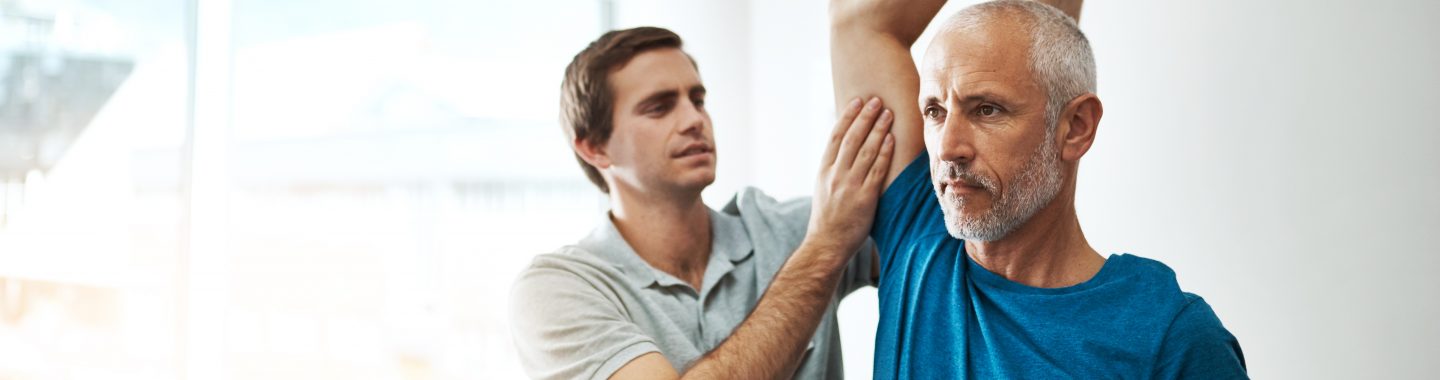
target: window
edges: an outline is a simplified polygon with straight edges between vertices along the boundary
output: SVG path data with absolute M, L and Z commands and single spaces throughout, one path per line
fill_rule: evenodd
M 19 2 L 0 9 L 0 238 L 0 358 L 0 378 L 354 378 L 522 378 L 505 317 L 510 282 L 532 257 L 584 236 L 606 201 L 577 168 L 558 127 L 558 88 L 564 64 L 605 25 L 600 2 L 284 2 L 280 1 L 119 3 L 98 1 Z
M 187 73 L 183 2 L 29 1 L 0 4 L 0 351 L 0 378 L 167 378 L 177 367 L 177 269 L 183 221 L 182 159 L 179 153 L 186 137 Z

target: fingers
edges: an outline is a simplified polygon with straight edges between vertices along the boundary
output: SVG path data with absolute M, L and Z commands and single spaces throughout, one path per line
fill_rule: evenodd
M 880 149 L 884 139 L 889 135 L 889 131 L 892 124 L 894 116 L 892 112 L 888 109 L 881 112 L 880 116 L 876 120 L 867 136 L 865 141 L 855 156 L 853 165 L 848 169 L 857 175 L 865 175 L 865 171 L 869 171 Z
M 864 186 L 867 192 L 872 191 L 878 191 L 888 178 L 887 176 L 890 169 L 894 151 L 894 134 L 886 133 L 880 148 L 879 153 L 869 168 L 869 172 L 864 182 Z
M 861 109 L 862 102 L 860 98 L 855 98 L 843 109 L 841 115 L 832 131 L 828 144 L 822 159 L 822 168 L 827 168 L 834 164 L 839 147 L 843 137 L 850 126 L 854 119 L 859 113 Z
M 881 112 L 881 100 L 877 97 L 872 97 L 865 105 L 856 118 L 850 125 L 840 145 L 835 163 L 840 168 L 851 168 L 857 153 L 874 125 L 877 118 Z

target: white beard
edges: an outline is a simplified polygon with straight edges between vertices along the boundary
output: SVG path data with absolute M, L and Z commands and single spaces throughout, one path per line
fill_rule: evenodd
M 995 181 L 990 178 L 974 174 L 965 176 L 978 182 L 991 194 L 994 201 L 990 210 L 965 210 L 966 202 L 964 198 L 948 191 L 941 194 L 939 182 L 947 176 L 943 170 L 932 173 L 939 202 L 944 215 L 947 231 L 957 239 L 977 241 L 994 241 L 1002 239 L 1032 217 L 1058 194 L 1063 182 L 1063 174 L 1052 132 L 1048 132 L 1045 139 L 1029 158 L 1012 184 L 1003 193 L 995 194 Z M 954 164 L 942 163 L 937 169 L 942 169 Z M 952 170 L 963 171 L 959 167 Z

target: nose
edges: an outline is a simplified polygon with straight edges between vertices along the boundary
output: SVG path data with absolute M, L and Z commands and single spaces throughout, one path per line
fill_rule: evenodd
M 681 114 L 680 135 L 690 135 L 701 138 L 708 123 L 708 119 L 703 109 L 692 102 L 687 102 L 683 105 L 679 106 Z
M 940 160 L 963 164 L 969 163 L 975 159 L 976 152 L 974 144 L 974 132 L 973 125 L 962 115 L 952 115 L 948 116 L 944 124 L 937 130 L 939 147 L 931 147 L 939 153 Z

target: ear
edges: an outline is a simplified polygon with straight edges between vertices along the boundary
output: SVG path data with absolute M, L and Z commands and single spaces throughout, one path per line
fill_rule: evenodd
M 577 138 L 572 141 L 572 148 L 582 160 L 600 170 L 608 169 L 611 165 L 611 161 L 607 153 L 603 144 L 595 144 L 585 139 Z
M 1077 161 L 1086 154 L 1094 141 L 1103 110 L 1102 104 L 1095 93 L 1087 93 L 1078 97 L 1067 104 L 1061 115 L 1057 133 L 1061 139 L 1060 143 L 1062 160 L 1069 162 Z

